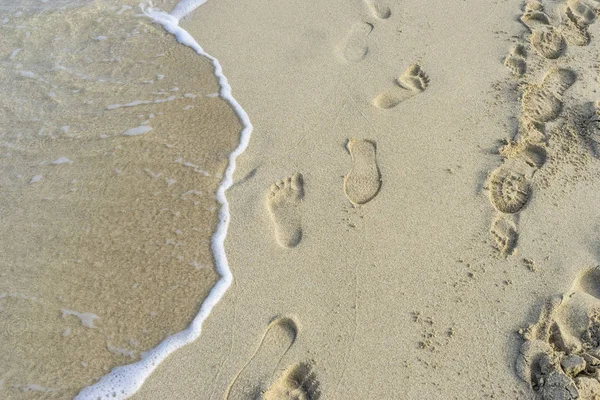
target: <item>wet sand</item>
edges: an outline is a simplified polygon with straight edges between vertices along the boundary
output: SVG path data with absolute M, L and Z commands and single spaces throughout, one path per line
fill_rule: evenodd
M 1 25 L 0 106 L 3 121 L 0 130 L 1 191 L 0 266 L 0 358 L 0 398 L 40 398 L 69 398 L 116 366 L 133 362 L 168 335 L 184 329 L 198 311 L 199 305 L 217 279 L 209 244 L 216 222 L 218 205 L 214 196 L 231 151 L 238 144 L 240 125 L 231 108 L 220 98 L 211 63 L 177 42 L 136 9 L 115 3 L 97 3 L 65 10 L 3 15 L 9 20 Z

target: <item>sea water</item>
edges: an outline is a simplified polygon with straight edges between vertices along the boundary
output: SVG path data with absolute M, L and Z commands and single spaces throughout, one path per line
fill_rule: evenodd
M 1 212 L 0 245 L 0 390 L 1 398 L 29 398 L 36 393 L 47 398 L 126 398 L 137 390 L 144 380 L 169 353 L 200 336 L 202 323 L 232 282 L 223 247 L 229 216 L 225 191 L 231 184 L 236 157 L 245 149 L 251 130 L 249 119 L 232 95 L 220 65 L 177 25 L 180 18 L 137 3 L 73 1 L 27 2 L 0 7 L 0 114 Z M 192 11 L 198 3 L 188 2 L 176 9 Z

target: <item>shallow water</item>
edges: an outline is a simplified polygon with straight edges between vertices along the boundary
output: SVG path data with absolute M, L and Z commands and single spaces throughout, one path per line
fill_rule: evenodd
M 240 125 L 230 106 L 214 94 L 219 90 L 210 63 L 150 22 L 136 7 L 110 2 L 55 1 L 47 7 L 41 2 L 20 3 L 19 10 L 0 5 L 0 166 L 1 214 L 0 244 L 0 398 L 69 398 L 117 365 L 131 363 L 170 334 L 183 330 L 195 315 L 200 303 L 216 280 L 209 240 L 216 223 L 217 204 L 214 194 L 226 165 L 229 152 L 238 144 Z

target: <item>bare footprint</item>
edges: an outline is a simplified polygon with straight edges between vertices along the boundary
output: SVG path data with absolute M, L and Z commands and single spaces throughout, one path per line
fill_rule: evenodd
M 297 246 L 300 242 L 302 238 L 301 217 L 299 207 L 304 196 L 303 181 L 303 177 L 301 173 L 296 173 L 275 184 L 271 185 L 267 201 L 268 208 L 275 226 L 275 234 L 277 243 L 283 247 L 292 248 Z
M 274 319 L 269 325 L 258 347 L 249 360 L 240 371 L 229 386 L 224 399 L 233 400 L 258 399 L 265 388 L 263 386 L 273 375 L 283 357 L 291 347 L 295 341 L 298 333 L 298 329 L 296 324 L 292 319 L 285 317 Z
M 262 400 L 317 400 L 321 397 L 321 392 L 319 388 L 319 383 L 313 371 L 311 363 L 301 363 L 286 370 L 262 396 Z
M 352 28 L 343 47 L 343 54 L 345 59 L 351 62 L 357 62 L 363 59 L 368 52 L 367 36 L 373 31 L 373 25 L 366 22 L 357 22 Z
M 526 62 L 526 50 L 524 46 L 519 44 L 513 47 L 510 51 L 503 64 L 516 76 L 521 76 L 525 74 L 527 65 Z
M 366 3 L 369 7 L 374 17 L 378 18 L 379 19 L 386 19 L 390 17 L 391 15 L 391 11 L 389 7 L 381 4 L 382 3 L 378 0 L 365 0 Z
M 428 87 L 429 83 L 429 78 L 422 68 L 417 64 L 413 64 L 407 68 L 403 74 L 398 78 L 398 84 L 405 89 L 410 90 L 414 92 L 422 92 Z
M 373 199 L 378 193 L 381 187 L 381 177 L 376 158 L 376 145 L 374 141 L 359 139 L 350 139 L 347 144 L 347 148 L 353 160 L 353 166 L 351 170 L 344 178 L 344 191 L 348 199 L 355 205 L 361 205 L 366 203 Z
M 373 99 L 372 104 L 377 107 L 383 109 L 389 109 L 395 107 L 403 101 L 415 95 L 424 91 L 428 86 L 430 81 L 428 76 L 418 64 L 413 64 L 407 68 L 404 72 L 396 81 L 396 87 L 390 90 L 382 92 Z
M 511 217 L 499 214 L 494 220 L 491 227 L 490 232 L 496 243 L 496 247 L 500 254 L 504 256 L 512 255 L 516 248 L 518 236 L 516 226 Z
M 576 80 L 576 76 L 573 71 L 566 69 L 555 69 L 547 73 L 540 85 L 530 85 L 525 90 L 522 97 L 522 108 L 525 116 L 533 121 L 542 122 L 547 122 L 556 119 L 562 111 L 563 103 L 562 96 L 566 90 L 574 84 Z

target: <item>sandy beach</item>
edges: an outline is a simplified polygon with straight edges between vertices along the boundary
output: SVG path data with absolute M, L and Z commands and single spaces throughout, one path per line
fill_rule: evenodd
M 254 125 L 248 148 L 239 157 L 228 196 L 230 220 L 224 247 L 234 282 L 203 324 L 201 336 L 163 361 L 131 399 L 594 399 L 600 397 L 600 194 L 599 1 L 589 0 L 422 3 L 418 1 L 335 0 L 324 3 L 210 0 L 177 22 L 208 52 L 219 60 L 235 97 Z M 115 366 L 129 364 L 169 335 L 186 328 L 217 278 L 210 245 L 219 206 L 214 197 L 229 156 L 240 140 L 241 120 L 221 97 L 211 65 L 135 9 L 92 5 L 84 7 L 87 20 L 62 10 L 53 17 L 71 22 L 63 55 L 84 37 L 97 38 L 107 31 L 106 49 L 80 45 L 69 61 L 95 80 L 77 84 L 55 72 L 60 56 L 43 66 L 43 52 L 28 51 L 16 21 L 11 36 L 3 36 L 2 86 L 13 90 L 0 98 L 8 122 L 2 126 L 2 253 L 0 309 L 5 326 L 0 387 L 9 398 L 69 398 Z M 62 107 L 36 112 L 12 105 L 39 93 L 35 104 L 47 104 L 46 82 L 83 91 L 86 96 L 57 92 Z M 124 59 L 105 70 L 97 63 L 99 50 Z M 60 26 L 55 20 L 36 19 L 36 32 Z M 41 360 L 54 360 L 33 374 L 22 376 Z M 39 134 L 41 120 L 46 132 L 68 131 L 50 138 Z M 154 5 L 168 12 L 176 5 L 173 1 Z M 106 76 L 121 83 L 98 82 Z
M 322 398 L 531 398 L 540 393 L 519 377 L 515 368 L 524 338 L 517 332 L 538 320 L 541 308 L 551 296 L 568 294 L 577 275 L 597 262 L 597 170 L 592 150 L 559 132 L 579 118 L 592 118 L 597 84 L 597 54 L 592 46 L 565 45 L 562 56 L 548 60 L 532 44 L 532 33 L 519 19 L 526 7 L 520 2 L 485 3 L 468 1 L 433 9 L 411 1 L 387 4 L 391 14 L 382 20 L 365 2 L 332 2 L 314 9 L 298 2 L 277 6 L 263 2 L 241 6 L 226 2 L 208 3 L 181 24 L 224 64 L 235 93 L 253 120 L 254 130 L 250 147 L 240 159 L 237 176 L 242 178 L 253 171 L 253 178 L 231 190 L 232 222 L 226 246 L 236 281 L 230 293 L 208 321 L 202 339 L 168 359 L 148 381 L 136 398 L 150 398 L 160 392 L 178 398 L 253 398 L 308 362 L 312 367 L 303 386 L 318 386 Z M 526 140 L 523 93 L 557 67 L 575 71 L 578 80 L 563 94 L 564 110 L 545 123 L 543 139 L 533 142 L 548 154 L 542 166 L 517 165 L 514 172 L 531 186 L 526 204 L 518 209 L 520 190 L 506 189 L 507 207 L 494 196 L 493 172 L 502 165 L 509 169 L 523 153 L 502 158 L 499 149 L 512 141 Z M 288 196 L 294 214 L 303 236 L 294 248 L 283 248 L 277 239 L 278 218 L 270 206 L 272 189 L 286 195 L 287 182 L 274 189 L 270 185 L 301 172 L 304 187 Z M 525 74 L 516 77 L 503 63 L 518 45 L 524 47 Z M 553 3 L 545 9 L 551 24 L 559 26 L 566 5 Z M 367 193 L 349 194 L 344 180 L 362 182 Z M 352 154 L 354 140 L 368 140 L 376 146 L 362 145 Z M 374 182 L 373 162 L 382 177 L 380 191 Z M 376 197 L 362 205 L 352 205 L 369 197 L 369 189 Z M 597 25 L 589 25 L 592 41 Z

